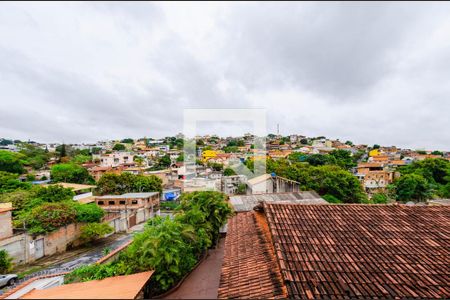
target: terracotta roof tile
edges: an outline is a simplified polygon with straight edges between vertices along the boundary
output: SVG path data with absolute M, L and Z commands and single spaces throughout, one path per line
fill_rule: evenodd
M 271 243 L 267 224 L 264 225 L 265 219 L 262 215 L 255 212 L 247 212 L 243 213 L 239 213 L 229 221 L 227 235 L 225 243 L 225 250 L 218 293 L 218 298 L 284 298 L 287 296 L 285 287 L 282 280 Z
M 398 206 L 376 205 L 318 205 L 276 204 L 265 203 L 264 207 L 281 269 L 288 291 L 289 297 L 315 299 L 336 298 L 450 298 L 450 207 Z

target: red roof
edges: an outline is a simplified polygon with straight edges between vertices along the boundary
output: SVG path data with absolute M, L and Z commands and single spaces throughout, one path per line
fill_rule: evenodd
M 269 283 L 279 285 L 281 277 L 287 289 L 287 297 L 307 299 L 348 299 L 437 298 L 446 299 L 450 298 L 450 206 L 359 205 L 313 205 L 264 203 L 264 214 L 260 214 L 266 220 L 271 234 L 264 234 L 264 222 L 260 221 L 256 212 L 240 213 L 230 220 L 226 241 L 224 261 L 219 292 L 219 298 L 262 298 L 282 296 L 283 285 L 276 294 L 270 294 L 269 289 L 276 290 Z
M 322 298 L 373 298 L 377 297 L 396 298 L 450 298 L 450 207 L 444 207 L 369 205 L 306 205 L 284 204 L 265 204 L 264 207 L 270 228 L 281 269 L 290 297 L 315 299 Z
M 135 299 L 147 283 L 154 271 L 147 271 L 149 272 L 136 273 L 136 274 L 112 277 L 99 280 L 69 284 L 41 290 L 34 289 L 21 297 L 21 299 Z
M 263 226 L 258 221 L 257 213 L 253 212 L 239 213 L 229 220 L 225 245 L 225 251 L 221 274 L 220 286 L 218 292 L 218 298 L 285 298 L 287 295 L 276 260 L 274 252 L 270 242 L 270 236 L 267 225 Z M 264 217 L 259 217 L 259 220 L 264 219 Z

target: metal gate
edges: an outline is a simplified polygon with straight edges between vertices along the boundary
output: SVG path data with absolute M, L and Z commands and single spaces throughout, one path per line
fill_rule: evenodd
M 130 228 L 136 225 L 136 214 L 135 214 L 129 217 L 129 226 Z
M 44 256 L 44 238 L 40 238 L 42 239 L 35 240 L 35 259 L 38 259 Z

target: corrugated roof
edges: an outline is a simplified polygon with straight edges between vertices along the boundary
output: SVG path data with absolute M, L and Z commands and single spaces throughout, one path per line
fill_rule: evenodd
M 273 177 L 269 174 L 264 174 L 259 176 L 258 176 L 248 180 L 248 183 L 250 186 L 253 185 L 263 182 Z
M 238 196 L 234 196 L 230 197 L 230 202 L 234 208 L 236 212 L 250 211 L 261 202 L 293 203 L 306 204 L 327 204 L 328 202 L 323 199 L 314 191 L 305 191 L 301 192 L 284 193 L 264 194 L 250 195 Z
M 85 282 L 69 284 L 42 290 L 33 290 L 19 298 L 22 299 L 132 299 L 136 298 L 145 285 L 151 277 L 153 271 L 139 273 L 130 275 L 112 277 L 101 280 L 96 280 Z

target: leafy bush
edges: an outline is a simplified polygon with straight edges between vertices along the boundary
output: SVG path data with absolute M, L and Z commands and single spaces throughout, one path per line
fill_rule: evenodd
M 24 172 L 23 163 L 22 159 L 25 157 L 21 154 L 12 152 L 4 150 L 0 150 L 0 171 L 3 171 L 13 173 L 21 174 Z
M 192 225 L 197 229 L 204 229 L 211 239 L 214 244 L 217 239 L 219 234 L 219 230 L 226 222 L 228 218 L 232 213 L 232 209 L 226 200 L 226 195 L 218 192 L 208 191 L 204 191 L 202 192 L 195 192 L 183 194 L 180 200 L 180 206 L 178 209 L 179 214 L 177 217 L 184 223 Z
M 103 209 L 96 204 L 95 203 L 83 204 L 75 203 L 76 214 L 76 218 L 77 222 L 86 223 L 95 223 L 100 222 L 103 217 L 105 213 Z
M 342 203 L 342 201 L 332 195 L 328 194 L 324 195 L 321 197 L 327 201 L 327 202 L 332 203 Z
M 176 209 L 179 205 L 177 202 L 173 201 L 163 201 L 165 202 L 160 202 L 160 208 L 164 210 L 164 209 L 168 210 L 172 210 Z
M 431 198 L 431 187 L 428 181 L 421 175 L 414 173 L 401 176 L 398 180 L 394 182 L 396 193 L 397 200 L 404 201 L 412 201 L 410 200 L 422 201 Z
M 19 175 L 17 174 L 7 172 L 3 171 L 0 171 L 0 193 L 5 193 L 14 191 L 20 189 L 28 189 L 31 187 L 30 183 L 22 182 L 18 180 Z
M 5 274 L 12 270 L 12 259 L 6 251 L 7 250 L 2 249 L 1 251 L 0 249 L 0 274 Z
M 385 204 L 387 203 L 389 199 L 387 195 L 384 193 L 375 193 L 371 198 L 371 202 L 377 204 Z
M 236 173 L 233 169 L 229 168 L 225 168 L 223 174 L 225 176 L 231 176 L 236 175 Z
M 119 175 L 112 173 L 105 173 L 100 179 L 97 184 L 96 193 L 101 195 L 108 194 L 120 194 L 132 192 L 162 192 L 162 180 L 156 176 L 152 175 L 148 176 L 140 175 L 136 175 L 129 173 L 123 173 Z
M 113 228 L 107 224 L 105 223 L 88 223 L 90 224 L 83 225 L 81 228 L 81 234 L 80 238 L 87 243 L 91 242 L 113 232 Z
M 94 181 L 92 177 L 91 177 L 86 169 L 79 165 L 72 163 L 63 163 L 55 165 L 51 168 L 51 177 L 53 181 L 58 182 L 64 182 L 84 184 L 87 183 L 93 183 Z
M 314 190 L 320 195 L 331 195 L 345 203 L 362 203 L 367 201 L 367 197 L 358 179 L 351 173 L 337 166 L 330 165 L 314 166 L 302 163 L 292 163 L 290 164 L 283 160 L 279 160 L 273 165 L 267 165 L 271 172 L 274 172 L 278 175 L 299 182 L 301 190 Z
M 77 213 L 76 210 L 72 204 L 65 202 L 61 202 L 59 203 L 44 203 L 34 208 L 28 213 L 24 216 L 22 216 L 22 220 L 25 220 L 28 231 L 31 234 L 42 234 L 46 233 L 51 232 L 61 227 L 75 222 Z
M 126 150 L 126 149 L 125 145 L 118 143 L 119 144 L 115 144 L 113 148 L 113 150 L 118 151 L 122 151 Z

